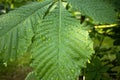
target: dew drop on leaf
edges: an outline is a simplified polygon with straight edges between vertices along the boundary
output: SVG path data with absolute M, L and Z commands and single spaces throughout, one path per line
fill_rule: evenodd
M 7 48 L 5 45 L 4 50 Z
M 7 66 L 7 62 L 5 62 L 3 63 L 6 68 Z
M 12 48 L 15 49 L 14 45 Z
M 68 24 L 65 24 L 65 26 L 68 26 Z
M 64 69 L 62 69 L 61 72 L 64 73 Z
M 10 59 L 11 63 L 13 60 L 11 57 Z
M 48 38 L 48 42 L 49 41 L 52 39 Z
M 54 78 L 51 78 L 51 80 L 54 80 Z
M 72 68 L 71 72 L 74 73 L 75 72 Z
M 0 31 L 2 28 L 3 27 L 0 27 Z
M 29 32 L 31 32 L 31 29 L 28 29 Z
M 17 50 L 17 54 L 18 53 L 21 51 Z
M 44 42 L 46 39 L 46 37 L 43 36 L 42 39 Z
M 64 69 L 64 66 L 61 66 L 62 69 Z
M 51 24 L 53 24 L 53 21 L 48 22 Z
M 70 76 L 66 76 L 68 77 L 69 80 L 70 78 Z

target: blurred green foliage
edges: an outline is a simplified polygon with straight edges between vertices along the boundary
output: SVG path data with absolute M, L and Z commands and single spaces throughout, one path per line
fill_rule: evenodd
M 82 76 L 84 75 L 85 76 L 85 80 L 120 80 L 120 1 L 118 0 L 105 0 L 108 1 L 113 4 L 113 5 L 115 8 L 116 14 L 118 17 L 118 23 L 114 24 L 109 24 L 110 25 L 105 24 L 95 24 L 90 21 L 87 21 L 91 23 L 91 26 L 90 26 L 86 29 L 90 30 L 90 35 L 94 42 L 94 47 L 95 53 L 92 57 L 90 62 L 88 64 L 87 62 L 87 67 L 83 70 L 83 74 Z M 94 27 L 90 27 L 93 25 L 94 25 Z M 110 26 L 112 25 L 114 26 Z

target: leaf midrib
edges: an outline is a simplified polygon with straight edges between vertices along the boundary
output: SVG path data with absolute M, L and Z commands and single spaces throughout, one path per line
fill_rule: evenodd
M 58 49 L 57 60 L 58 58 L 57 63 L 58 69 L 60 69 L 60 65 L 59 60 L 60 62 L 59 58 L 60 60 L 60 54 L 61 42 L 61 26 L 62 28 L 61 23 L 61 16 L 62 18 L 61 11 L 61 0 L 59 0 L 59 4 L 58 2 L 59 8 L 59 14 L 58 12 L 59 16 L 59 25 L 58 30 L 59 28 L 58 33 Z M 58 72 L 57 75 L 58 76 L 59 76 Z

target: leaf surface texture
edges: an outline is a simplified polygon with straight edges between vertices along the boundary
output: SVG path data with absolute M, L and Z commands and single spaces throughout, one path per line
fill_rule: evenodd
M 82 66 L 83 68 L 93 52 L 93 46 L 92 42 L 89 38 L 88 32 L 82 29 L 80 24 L 78 20 L 74 19 L 68 11 L 66 11 L 61 2 L 59 2 L 52 12 L 51 12 L 44 18 L 42 22 L 39 22 L 39 26 L 38 24 L 39 29 L 36 31 L 36 35 L 33 42 L 32 49 L 33 62 L 31 65 L 35 70 L 40 79 L 41 80 L 74 80 L 79 76 Z

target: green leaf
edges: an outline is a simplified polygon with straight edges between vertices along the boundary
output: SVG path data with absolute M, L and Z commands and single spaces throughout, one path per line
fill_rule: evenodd
M 107 72 L 109 68 L 109 67 L 106 66 L 102 64 L 102 63 L 98 57 L 94 57 L 96 58 L 92 58 L 91 63 L 87 64 L 87 67 L 85 72 L 86 80 L 104 80 L 104 78 L 108 78 L 104 75 L 104 73 L 108 73 Z
M 20 55 L 26 52 L 28 47 L 30 46 L 31 42 L 31 40 L 34 34 L 34 31 L 35 27 L 33 27 L 37 24 L 38 20 L 41 20 L 43 16 L 43 15 L 46 11 L 46 10 L 48 7 L 50 3 L 50 1 L 46 1 L 48 2 L 43 2 L 42 4 L 38 2 L 39 3 L 32 3 L 28 5 L 22 7 L 10 12 L 11 13 L 5 14 L 7 15 L 0 16 L 0 54 L 4 54 L 3 55 L 6 61 L 7 60 L 14 58 L 12 59 L 14 59 Z
M 117 20 L 116 13 L 114 7 L 108 2 L 104 0 L 67 0 L 72 6 L 74 9 L 79 10 L 82 14 L 87 16 L 91 18 L 97 23 L 101 23 L 106 24 L 115 23 Z
M 82 26 L 79 22 L 78 20 L 74 19 L 68 11 L 66 11 L 62 5 L 62 1 L 58 2 L 57 7 L 56 7 L 43 19 L 44 20 L 39 22 L 39 25 L 36 26 L 39 27 L 36 31 L 36 34 L 33 40 L 34 40 L 32 46 L 32 51 L 31 49 L 33 61 L 31 65 L 32 66 L 39 77 L 39 80 L 75 80 L 79 76 L 82 67 L 85 67 L 85 65 L 88 60 L 94 51 L 93 50 L 93 44 L 90 38 L 89 39 L 88 31 L 86 31 L 81 28 Z

